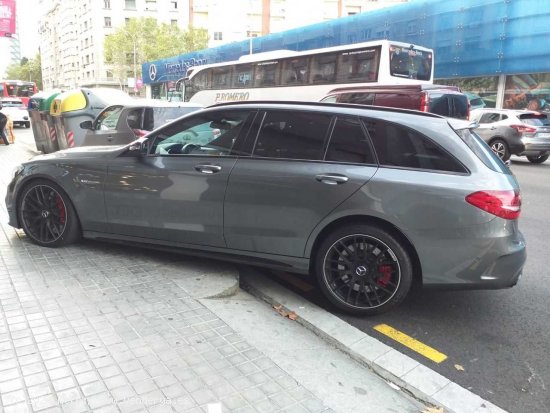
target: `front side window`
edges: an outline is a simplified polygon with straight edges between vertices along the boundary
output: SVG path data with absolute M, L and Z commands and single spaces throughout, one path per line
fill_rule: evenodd
M 369 120 L 365 119 L 363 122 L 374 145 L 375 149 L 380 165 L 391 167 L 461 173 L 467 173 L 465 167 L 441 147 L 430 139 L 414 130 L 392 123 L 376 120 Z
M 122 106 L 116 105 L 118 106 L 112 106 L 108 108 L 99 114 L 95 122 L 94 130 L 115 130 L 120 116 L 122 112 Z
M 232 110 L 205 113 L 185 119 L 161 129 L 154 138 L 149 153 L 157 155 L 185 155 L 220 156 L 235 155 L 233 148 L 236 140 L 250 111 Z
M 375 160 L 370 143 L 358 119 L 354 118 L 338 118 L 332 133 L 330 141 L 325 158 L 325 160 L 339 162 L 369 164 L 374 164 Z
M 253 156 L 285 159 L 318 160 L 323 159 L 323 149 L 331 119 L 330 115 L 320 113 L 281 111 L 270 111 L 266 115 L 259 132 L 253 153 Z

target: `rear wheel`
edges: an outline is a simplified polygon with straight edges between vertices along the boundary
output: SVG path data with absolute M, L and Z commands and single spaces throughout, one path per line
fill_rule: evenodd
M 378 227 L 364 224 L 345 226 L 333 232 L 322 242 L 316 256 L 315 270 L 321 289 L 327 298 L 337 307 L 349 313 L 363 315 L 371 315 L 384 312 L 403 301 L 410 289 L 412 281 L 412 265 L 411 260 L 406 250 L 398 240 L 388 232 Z
M 538 164 L 545 162 L 549 157 L 549 154 L 543 154 L 545 155 L 531 156 L 527 156 L 527 158 L 531 163 Z
M 72 204 L 65 192 L 55 183 L 45 180 L 34 180 L 24 188 L 18 204 L 19 221 L 26 235 L 36 244 L 49 247 L 56 247 L 77 241 L 80 236 L 80 227 L 76 213 Z
M 491 141 L 489 145 L 491 149 L 502 161 L 506 162 L 510 157 L 510 152 L 508 146 L 506 142 L 500 139 L 495 139 Z

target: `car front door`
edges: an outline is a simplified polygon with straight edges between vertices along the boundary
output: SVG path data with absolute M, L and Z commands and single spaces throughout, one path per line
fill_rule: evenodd
M 369 142 L 358 119 L 342 117 L 337 119 L 329 113 L 297 111 L 271 110 L 257 116 L 246 146 L 252 156 L 239 158 L 229 179 L 224 211 L 224 232 L 228 247 L 234 249 L 298 257 L 303 257 L 307 240 L 317 224 L 341 203 L 355 192 L 372 177 L 377 169 Z M 331 143 L 327 150 L 328 138 L 332 133 Z
M 497 131 L 497 127 L 498 123 L 501 119 L 500 113 L 496 112 L 485 112 L 478 118 L 479 126 L 475 129 L 475 133 L 479 135 L 484 141 L 488 142 L 496 135 Z
M 251 111 L 235 110 L 212 110 L 190 117 L 160 129 L 148 138 L 148 155 L 139 157 L 120 156 L 110 164 L 105 194 L 107 217 L 111 231 L 116 234 L 168 242 L 222 247 L 226 245 L 223 236 L 223 202 L 229 175 L 237 159 L 234 149 L 248 117 L 252 115 Z

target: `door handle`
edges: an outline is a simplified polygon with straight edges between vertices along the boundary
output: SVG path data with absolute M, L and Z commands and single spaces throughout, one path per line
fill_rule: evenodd
M 349 179 L 347 176 L 339 174 L 320 174 L 315 176 L 316 180 L 322 183 L 330 185 L 334 185 L 346 183 Z
M 193 168 L 199 172 L 207 174 L 212 174 L 221 171 L 222 167 L 217 165 L 197 165 Z
M 113 137 L 112 136 L 108 136 L 107 139 L 108 141 L 112 141 L 113 139 Z

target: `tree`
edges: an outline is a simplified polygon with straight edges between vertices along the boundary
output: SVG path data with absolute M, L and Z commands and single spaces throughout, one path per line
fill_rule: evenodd
M 134 71 L 137 78 L 141 77 L 141 64 L 144 62 L 174 56 L 207 47 L 208 35 L 205 29 L 189 28 L 186 32 L 176 25 L 166 24 L 158 24 L 156 19 L 150 18 L 129 19 L 125 25 L 119 28 L 111 35 L 106 38 L 104 44 L 105 62 L 112 64 L 114 77 L 118 79 L 122 86 L 126 77 L 133 77 Z
M 26 81 L 32 81 L 36 83 L 38 89 L 42 89 L 43 85 L 42 84 L 41 58 L 39 53 L 35 56 L 37 57 L 29 59 L 25 57 L 22 58 L 20 63 L 16 63 L 11 65 L 7 67 L 6 72 L 6 78 L 10 79 Z

